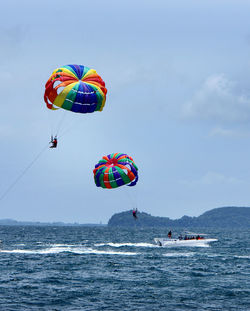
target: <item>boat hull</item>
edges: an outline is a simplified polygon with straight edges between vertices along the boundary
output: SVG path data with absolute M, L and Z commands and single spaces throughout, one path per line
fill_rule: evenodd
M 181 239 L 163 238 L 154 238 L 155 243 L 159 246 L 167 247 L 168 246 L 201 246 L 208 245 L 209 243 L 217 241 L 217 239 L 191 239 L 183 240 L 185 239 L 179 240 Z

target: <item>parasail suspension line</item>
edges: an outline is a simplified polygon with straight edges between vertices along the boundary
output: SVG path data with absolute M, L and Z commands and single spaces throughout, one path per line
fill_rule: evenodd
M 1 196 L 0 199 L 1 202 L 5 197 L 19 181 L 32 166 L 40 157 L 48 147 L 49 144 L 46 144 L 46 145 L 36 156 L 30 163 L 17 177 L 9 186 Z

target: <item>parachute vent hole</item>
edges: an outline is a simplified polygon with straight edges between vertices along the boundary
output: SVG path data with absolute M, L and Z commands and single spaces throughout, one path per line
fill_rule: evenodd
M 58 95 L 63 91 L 64 87 L 60 87 L 57 89 L 57 93 Z
M 59 80 L 58 80 L 54 82 L 53 87 L 55 87 L 61 84 L 62 82 Z

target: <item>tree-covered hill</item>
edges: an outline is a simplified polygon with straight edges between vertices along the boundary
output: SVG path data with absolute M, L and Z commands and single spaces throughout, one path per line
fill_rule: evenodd
M 250 228 L 250 207 L 219 207 L 206 212 L 198 217 L 194 217 L 184 216 L 179 219 L 173 220 L 167 217 L 160 217 L 152 216 L 144 212 L 138 212 L 137 214 L 138 218 L 135 220 L 132 215 L 132 210 L 119 213 L 113 215 L 108 222 L 108 226 L 114 226 L 129 227 L 133 226 L 144 227 L 210 227 L 233 228 Z

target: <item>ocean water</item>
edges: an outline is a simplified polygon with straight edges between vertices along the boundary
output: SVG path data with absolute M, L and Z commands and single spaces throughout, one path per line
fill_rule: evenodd
M 249 240 L 250 230 L 239 231 L 203 229 L 192 231 L 196 233 L 203 233 L 219 240 L 208 247 L 175 247 L 164 248 L 154 245 L 153 237 L 165 237 L 169 229 L 122 229 L 103 227 L 30 227 L 0 226 L 0 238 L 2 242 L 0 248 L 0 310 L 8 311 L 29 310 L 56 310 L 60 311 L 87 310 L 91 311 L 106 310 L 112 311 L 161 310 L 225 310 L 250 310 L 250 245 Z M 180 230 L 172 230 L 174 236 L 184 232 Z

